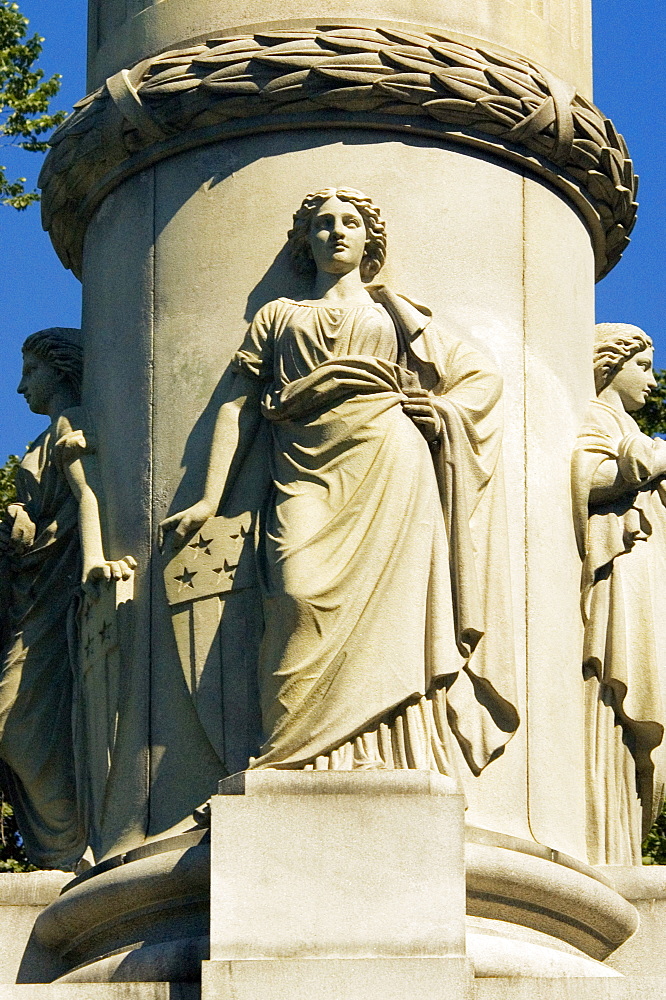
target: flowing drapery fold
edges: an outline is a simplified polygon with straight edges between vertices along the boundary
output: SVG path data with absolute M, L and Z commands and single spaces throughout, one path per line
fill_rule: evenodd
M 587 765 L 588 839 L 592 861 L 603 864 L 641 863 L 641 838 L 647 834 L 661 807 L 666 772 L 663 749 L 664 715 L 659 665 L 666 651 L 658 604 L 666 586 L 666 490 L 663 480 L 652 480 L 655 448 L 661 446 L 640 431 L 634 419 L 596 398 L 590 404 L 573 456 L 572 487 L 576 533 L 582 559 L 581 606 L 585 625 L 583 659 L 589 743 Z M 606 500 L 596 484 L 602 463 L 610 463 L 624 489 L 610 488 Z
M 78 523 L 78 507 L 66 477 L 64 463 L 91 447 L 85 438 L 87 418 L 81 407 L 65 410 L 29 448 L 16 473 L 17 501 L 23 505 L 35 527 L 35 538 L 27 551 L 8 560 L 5 567 L 10 590 L 10 620 L 0 675 L 0 765 L 3 785 L 11 799 L 32 862 L 46 868 L 70 869 L 79 861 L 86 847 L 85 821 L 78 796 L 72 725 L 75 706 L 78 654 L 75 615 L 81 580 L 81 553 Z
M 272 487 L 259 522 L 257 553 L 266 624 L 259 669 L 266 742 L 253 766 L 265 767 L 406 766 L 417 758 L 441 770 L 453 770 L 447 732 L 452 729 L 470 767 L 476 774 L 501 751 L 517 726 L 501 443 L 501 380 L 481 353 L 433 327 L 429 311 L 381 286 L 369 289 L 376 303 L 345 310 L 282 299 L 260 309 L 233 364 L 263 381 L 262 412 L 271 427 L 270 455 Z M 437 446 L 432 449 L 402 407 L 407 390 L 420 386 L 429 391 L 443 428 Z

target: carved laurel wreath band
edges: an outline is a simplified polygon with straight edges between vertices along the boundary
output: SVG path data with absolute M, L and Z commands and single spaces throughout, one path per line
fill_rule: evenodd
M 164 53 L 117 74 L 75 106 L 74 114 L 55 132 L 41 176 L 43 222 L 63 263 L 80 276 L 83 239 L 87 222 L 105 194 L 124 178 L 146 165 L 186 148 L 240 134 L 293 127 L 382 127 L 434 135 L 495 151 L 541 173 L 571 196 L 591 227 L 600 278 L 619 261 L 635 222 L 637 181 L 625 142 L 608 118 L 569 85 L 519 56 L 511 57 L 487 47 L 471 47 L 435 34 L 348 27 L 321 30 L 254 33 L 212 38 L 201 44 Z

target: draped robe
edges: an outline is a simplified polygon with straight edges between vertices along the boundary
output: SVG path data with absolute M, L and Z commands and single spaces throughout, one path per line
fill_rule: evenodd
M 270 427 L 270 490 L 258 523 L 257 560 L 265 623 L 258 670 L 265 741 L 254 767 L 324 768 L 432 768 L 450 774 L 456 769 L 450 740 L 453 732 L 471 770 L 477 775 L 504 747 L 518 725 L 501 452 L 501 380 L 484 355 L 433 326 L 429 311 L 379 285 L 369 290 L 376 302 L 345 309 L 278 299 L 259 310 L 232 365 L 262 382 L 262 413 Z M 441 419 L 442 434 L 432 449 L 402 407 L 406 387 L 427 389 Z
M 666 443 L 645 436 L 629 413 L 620 412 L 598 398 L 591 402 L 573 455 L 572 478 L 576 532 L 582 560 L 582 611 L 585 624 L 583 662 L 585 680 L 588 745 L 586 765 L 588 852 L 592 864 L 641 864 L 641 843 L 661 809 L 665 775 L 663 746 L 664 720 L 661 673 L 666 673 L 665 595 L 666 591 L 666 487 L 663 479 L 651 480 L 656 450 L 666 448 Z M 619 496 L 617 487 L 609 489 L 607 501 L 599 493 L 596 478 L 602 462 L 613 462 L 625 490 Z M 594 488 L 595 502 L 589 501 Z
M 17 502 L 22 504 L 36 528 L 33 544 L 22 554 L 2 559 L 2 571 L 7 598 L 0 678 L 0 770 L 3 788 L 8 792 L 30 860 L 39 867 L 73 869 L 86 848 L 85 826 L 78 800 L 72 729 L 74 673 L 77 664 L 75 612 L 81 581 L 81 557 L 78 522 L 78 507 L 67 480 L 63 463 L 66 450 L 73 458 L 78 446 L 85 447 L 76 432 L 84 428 L 84 412 L 78 407 L 64 411 L 29 448 L 16 474 Z

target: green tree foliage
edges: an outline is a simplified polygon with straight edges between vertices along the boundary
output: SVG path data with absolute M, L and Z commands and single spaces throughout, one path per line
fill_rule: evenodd
M 643 864 L 648 865 L 666 865 L 666 806 L 665 806 L 645 841 L 643 845 Z
M 4 795 L 0 792 L 0 874 L 8 872 L 13 873 L 32 871 L 38 870 L 30 863 L 24 851 L 22 839 L 19 832 L 12 807 Z
M 0 872 L 19 872 L 36 870 L 28 860 L 22 845 L 22 841 L 17 826 L 12 807 L 0 790 Z M 0 515 L 15 498 L 15 482 L 16 470 L 20 461 L 17 456 L 11 455 L 3 467 L 0 467 Z
M 7 460 L 6 464 L 0 468 L 0 514 L 5 511 L 7 507 L 15 498 L 16 493 L 15 482 L 16 470 L 20 461 L 18 456 L 10 455 Z
M 61 74 L 55 74 L 49 80 L 44 80 L 44 71 L 34 66 L 42 51 L 43 38 L 36 34 L 26 39 L 28 20 L 20 11 L 18 4 L 7 0 L 0 0 L 0 145 L 12 144 L 30 152 L 44 152 L 48 147 L 43 135 L 62 122 L 66 116 L 64 111 L 48 114 L 50 100 L 60 91 Z M 20 210 L 39 200 L 38 191 L 25 191 L 26 178 L 11 180 L 7 176 L 5 167 L 0 167 L 0 197 L 3 203 Z
M 666 436 L 666 369 L 654 371 L 657 387 L 645 405 L 635 416 L 643 432 L 651 436 L 660 435 Z M 643 863 L 649 865 L 660 864 L 666 864 L 666 805 L 643 845 Z

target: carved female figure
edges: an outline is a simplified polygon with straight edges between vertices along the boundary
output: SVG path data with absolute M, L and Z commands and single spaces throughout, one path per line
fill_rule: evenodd
M 219 412 L 203 500 L 162 522 L 182 540 L 215 513 L 244 446 L 238 423 L 242 411 L 253 413 L 250 441 L 263 420 L 270 429 L 270 487 L 259 521 L 256 555 L 266 624 L 258 664 L 265 744 L 252 766 L 329 769 L 378 768 L 432 768 L 451 774 L 456 768 L 452 730 L 470 768 L 477 774 L 503 747 L 517 726 L 513 685 L 514 660 L 507 600 L 504 496 L 501 474 L 501 380 L 483 355 L 433 326 L 430 311 L 380 285 L 370 285 L 386 258 L 385 226 L 375 205 L 359 191 L 329 188 L 308 196 L 295 215 L 289 245 L 294 266 L 313 275 L 313 297 L 303 300 L 280 298 L 259 309 L 233 362 L 235 390 Z
M 33 333 L 23 344 L 23 374 L 18 388 L 33 412 L 50 417 L 49 427 L 30 446 L 16 473 L 17 498 L 0 523 L 0 570 L 9 600 L 2 610 L 3 639 L 0 678 L 0 762 L 3 785 L 10 796 L 29 858 L 40 867 L 72 869 L 86 849 L 85 819 L 77 791 L 72 733 L 74 672 L 77 664 L 75 609 L 81 585 L 91 588 L 100 580 L 128 578 L 135 564 L 131 556 L 117 562 L 104 559 L 97 497 L 93 489 L 95 477 L 94 445 L 84 410 L 80 406 L 82 355 L 79 330 L 55 328 Z
M 666 442 L 643 435 L 631 413 L 640 409 L 656 384 L 652 372 L 652 341 L 641 329 L 625 324 L 600 324 L 595 331 L 594 368 L 597 397 L 590 404 L 573 456 L 573 491 L 578 542 L 583 561 L 582 584 L 582 611 L 585 624 L 583 666 L 585 680 L 588 751 L 586 764 L 588 852 L 592 864 L 641 864 L 641 842 L 662 806 L 664 777 L 663 740 L 664 720 L 659 672 L 666 667 L 666 632 L 657 602 L 666 587 Z

